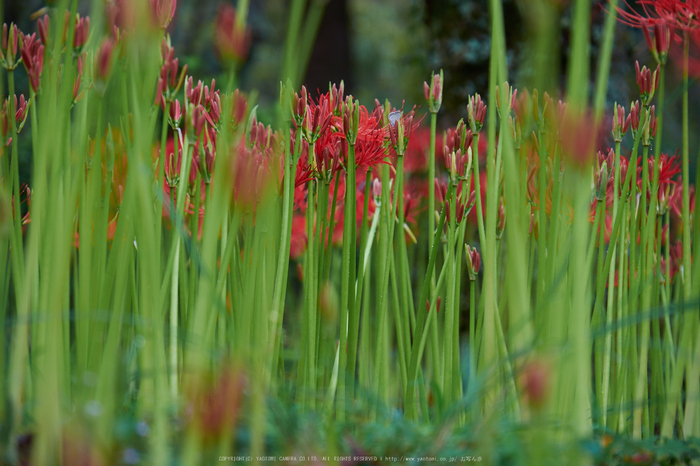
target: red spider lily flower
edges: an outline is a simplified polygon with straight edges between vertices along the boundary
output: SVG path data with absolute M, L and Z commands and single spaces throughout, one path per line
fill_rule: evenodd
M 646 146 L 650 145 L 653 138 L 655 138 L 657 129 L 657 119 L 655 115 L 655 106 L 652 105 L 648 113 L 648 121 L 644 128 L 644 132 L 642 138 L 642 144 Z
M 73 40 L 73 48 L 76 53 L 80 53 L 80 52 L 87 41 L 89 34 L 90 17 L 82 17 L 78 14 L 76 14 L 75 23 L 75 28 Z M 64 35 L 68 30 L 68 26 L 69 14 L 66 10 L 66 26 L 64 29 Z M 46 24 L 48 30 L 48 21 Z
M 595 171 L 594 175 L 595 183 L 595 189 L 596 199 L 600 200 L 604 200 L 606 199 L 610 177 L 610 170 L 606 161 L 603 161 L 599 168 Z
M 157 85 L 155 104 L 160 104 L 165 110 L 166 102 L 171 102 L 178 93 L 185 79 L 187 68 L 185 63 L 178 77 L 179 59 L 174 57 L 174 48 L 169 45 L 167 40 L 164 38 L 161 45 L 161 54 L 163 61 Z
M 295 127 L 302 126 L 305 118 L 308 105 L 308 93 L 305 86 L 302 86 L 300 93 L 295 92 L 292 96 L 291 108 L 292 114 L 292 119 Z
M 43 69 L 44 53 L 44 47 L 38 39 L 37 41 L 36 32 L 31 35 L 22 35 L 20 49 L 22 59 L 29 77 L 31 87 L 34 92 L 38 92 L 40 84 L 40 77 Z
M 37 25 L 40 39 L 42 43 L 47 47 L 50 35 L 49 33 L 50 27 L 50 18 L 48 14 L 46 14 L 42 18 L 38 20 Z
M 683 193 L 683 188 L 682 183 L 679 182 L 671 187 L 671 192 L 669 198 L 669 206 L 672 212 L 678 219 L 682 219 Z M 695 204 L 695 187 L 692 185 L 689 186 L 689 211 L 691 216 L 693 216 Z
M 436 201 L 445 205 L 447 222 L 452 220 L 453 211 L 455 215 L 455 219 L 458 224 L 463 220 L 466 211 L 467 215 L 471 210 L 475 202 L 475 192 L 472 184 L 472 190 L 467 199 L 464 199 L 464 193 L 460 186 L 454 187 L 457 191 L 456 201 L 456 206 L 454 209 L 451 205 L 451 199 L 446 199 L 447 187 L 445 183 L 441 183 L 436 177 L 435 181 L 436 197 Z
M 444 77 L 442 69 L 439 74 L 433 74 L 432 76 L 431 83 L 424 82 L 424 95 L 428 105 L 429 111 L 432 113 L 437 113 L 441 106 L 443 94 L 443 89 Z
M 457 149 L 457 151 L 450 151 L 446 145 L 443 154 L 444 154 L 445 164 L 450 172 L 451 179 L 453 184 L 456 185 L 458 181 L 466 177 L 470 168 L 472 156 L 471 153 L 471 147 L 468 148 L 466 153 L 462 154 L 462 149 Z
M 315 162 L 316 170 L 320 175 L 320 179 L 329 182 L 334 177 L 336 173 L 341 167 L 340 163 L 341 149 L 341 144 L 339 143 L 333 146 L 329 145 L 324 146 L 319 152 L 318 148 L 315 152 L 316 161 Z
M 18 66 L 19 62 L 16 58 L 18 45 L 18 42 L 22 34 L 14 23 L 11 24 L 8 31 L 8 25 L 5 23 L 2 30 L 2 47 L 0 50 L 0 61 L 7 71 L 12 71 Z
M 628 130 L 630 125 L 631 119 L 631 114 L 625 118 L 625 108 L 617 104 L 614 108 L 614 116 L 612 120 L 612 130 L 613 138 L 615 142 L 621 142 Z
M 364 168 L 373 167 L 381 163 L 387 163 L 384 142 L 386 135 L 386 128 L 381 126 L 381 120 L 377 119 L 376 114 L 370 114 L 363 105 L 357 105 L 357 131 L 355 139 L 355 164 L 358 170 Z M 341 144 L 341 160 L 346 168 L 348 163 L 347 156 L 346 144 Z
M 186 119 L 186 106 L 180 104 L 179 99 L 174 99 L 170 107 L 168 118 L 168 121 L 171 127 L 174 129 L 180 128 Z
M 444 148 L 450 152 L 459 150 L 463 153 L 466 153 L 468 148 L 472 147 L 473 139 L 473 134 L 472 130 L 467 128 L 463 120 L 460 120 L 454 129 L 448 127 Z
M 279 185 L 279 176 L 276 168 L 282 165 L 281 149 L 277 134 L 254 118 L 248 138 L 243 138 L 234 149 L 231 168 L 234 185 L 233 197 L 236 204 L 245 209 L 252 208 L 253 212 L 264 190 L 269 188 L 278 189 Z
M 166 143 L 163 187 L 164 193 L 164 197 L 169 200 L 170 198 L 170 190 L 178 188 L 181 176 L 183 149 L 181 145 L 178 145 L 178 154 L 175 158 L 175 147 L 173 138 L 169 138 Z M 193 191 L 196 184 L 198 170 L 193 159 L 188 176 L 188 190 Z M 169 213 L 164 204 L 164 213 L 169 219 Z M 155 151 L 156 156 L 160 155 L 160 150 Z M 204 197 L 204 188 L 202 190 L 202 197 Z M 204 182 L 202 181 L 202 188 L 204 187 Z
M 670 44 L 671 32 L 667 24 L 663 23 L 658 23 L 653 25 L 653 38 L 648 27 L 642 27 L 643 32 L 649 49 L 652 53 L 656 61 L 660 65 L 665 65 L 667 60 Z
M 659 178 L 658 182 L 659 192 L 659 196 L 671 185 L 677 184 L 673 178 L 681 172 L 681 163 L 680 156 L 677 154 L 670 156 L 664 152 L 659 155 Z M 647 161 L 648 163 L 650 183 L 656 161 L 654 157 L 649 157 Z M 642 170 L 641 156 L 638 161 L 638 181 L 637 181 L 640 191 L 642 188 L 642 182 L 641 178 Z
M 241 22 L 237 16 L 236 8 L 228 4 L 221 4 L 218 10 L 215 28 L 215 48 L 218 55 L 222 61 L 230 61 L 234 63 L 243 63 L 247 58 L 249 53 L 251 41 L 251 31 L 245 27 L 245 18 Z
M 482 128 L 484 123 L 487 107 L 478 93 L 473 96 L 470 96 L 468 106 L 468 116 L 471 129 L 474 134 L 478 134 Z
M 301 141 L 300 153 L 297 162 L 297 166 L 294 183 L 295 189 L 301 187 L 302 189 L 306 187 L 307 182 L 315 178 L 316 173 L 309 162 L 309 144 L 305 141 Z M 290 154 L 293 153 L 295 143 L 294 130 L 291 130 L 290 147 L 291 145 Z M 287 164 L 285 163 L 279 174 L 280 178 L 279 180 L 280 190 L 281 190 L 284 174 L 283 170 L 287 169 Z
M 97 72 L 96 74 L 99 79 L 103 81 L 107 80 L 110 74 L 112 62 L 113 53 L 115 45 L 115 39 L 108 37 L 104 39 L 97 52 L 97 58 L 96 60 L 97 64 L 96 68 Z
M 19 102 L 16 95 L 14 97 L 15 121 L 18 134 L 25 124 L 28 114 L 27 110 L 28 108 L 28 103 L 23 95 L 20 95 Z M 7 100 L 3 99 L 2 104 L 2 109 L 0 113 L 0 130 L 2 133 L 3 137 L 8 137 L 11 128 L 10 111 Z
M 248 103 L 246 96 L 241 92 L 237 88 L 231 97 L 232 101 L 231 110 L 231 126 L 234 130 L 241 122 L 243 122 L 246 114 Z
M 639 89 L 642 103 L 645 107 L 649 105 L 659 84 L 659 73 L 660 65 L 657 65 L 657 69 L 653 73 L 645 66 L 640 69 L 639 61 L 636 61 L 635 66 L 637 84 Z
M 629 11 L 617 6 L 620 21 L 625 24 L 637 28 L 651 28 L 661 24 L 673 31 L 677 29 L 688 32 L 698 27 L 698 23 L 700 8 L 700 4 L 695 0 L 683 1 L 685 0 L 637 0 L 637 3 L 642 6 L 644 14 L 637 13 L 633 8 L 628 5 Z
M 269 161 L 258 148 L 249 148 L 244 144 L 240 143 L 237 152 L 233 158 L 234 188 L 234 202 L 245 209 L 254 209 L 262 193 L 264 187 L 271 177 L 271 169 Z
M 193 87 L 193 79 L 190 75 L 185 81 L 185 94 L 188 104 L 194 107 L 201 106 L 204 111 L 198 114 L 198 117 L 203 117 L 206 122 L 212 127 L 216 128 L 221 118 L 221 107 L 220 94 L 219 90 L 215 90 L 215 80 L 213 79 L 211 83 L 211 87 L 204 85 L 200 79 L 197 86 Z M 203 121 L 198 122 L 203 125 Z M 195 124 L 195 129 L 198 127 Z
M 480 255 L 476 249 L 469 246 L 465 244 L 466 249 L 467 251 L 466 258 L 468 266 L 467 271 L 468 269 L 469 278 L 471 281 L 475 281 L 480 269 Z
M 630 125 L 632 129 L 632 135 L 636 140 L 636 135 L 639 128 L 641 112 L 641 108 L 638 100 L 631 104 L 630 113 Z
M 203 94 L 203 89 L 204 85 L 201 80 L 198 81 L 197 86 L 193 86 L 193 77 L 189 76 L 185 82 L 185 96 L 188 103 L 193 106 L 200 105 Z
M 150 0 L 150 4 L 153 16 L 154 25 L 165 30 L 172 20 L 175 14 L 177 4 L 177 0 Z
M 411 135 L 412 130 L 418 126 L 420 122 L 413 123 L 415 112 L 413 108 L 411 111 L 405 114 L 401 111 L 397 110 L 391 112 L 389 116 L 389 122 L 388 131 L 392 147 L 398 156 L 403 157 Z
M 311 98 L 306 104 L 306 108 L 302 110 L 304 116 L 300 125 L 296 125 L 297 118 L 295 118 L 295 126 L 301 127 L 302 133 L 302 137 L 311 144 L 316 144 L 321 143 L 317 147 L 321 149 L 327 145 L 335 145 L 337 138 L 342 137 L 342 133 L 339 128 L 342 121 L 339 117 L 334 114 L 334 109 L 331 99 L 332 97 L 330 92 L 320 95 L 318 101 L 314 102 Z M 300 98 L 297 102 L 297 107 L 301 106 L 301 102 Z M 302 95 L 308 95 L 303 88 Z
M 215 156 L 210 144 L 205 144 L 200 152 L 199 145 L 195 145 L 192 156 L 193 158 L 192 162 L 198 169 L 203 181 L 207 184 L 211 183 Z

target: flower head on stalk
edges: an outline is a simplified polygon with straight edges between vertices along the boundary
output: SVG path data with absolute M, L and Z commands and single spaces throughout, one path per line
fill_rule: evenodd
M 382 163 L 387 163 L 386 154 L 384 146 L 384 142 L 387 134 L 387 129 L 383 127 L 381 118 L 374 112 L 370 114 L 364 105 L 359 105 L 358 109 L 357 130 L 357 134 L 355 142 L 355 165 L 359 169 L 372 167 Z
M 89 36 L 90 17 L 82 17 L 78 14 L 76 14 L 75 21 L 75 29 L 72 43 L 74 55 L 77 55 L 81 53 L 86 43 Z M 66 10 L 66 18 L 64 30 L 64 35 L 66 34 L 69 28 L 68 26 L 70 18 L 70 14 Z M 48 19 L 47 17 L 46 28 L 48 31 Z
M 175 14 L 177 4 L 177 0 L 150 0 L 151 9 L 155 26 L 165 30 L 172 20 Z
M 644 127 L 644 132 L 642 138 L 642 144 L 646 146 L 651 145 L 652 138 L 655 138 L 657 129 L 657 119 L 655 115 L 655 106 L 651 106 L 647 114 L 647 121 Z
M 450 150 L 446 145 L 443 152 L 446 167 L 447 167 L 450 173 L 450 178 L 453 185 L 457 186 L 459 182 L 465 180 L 471 170 L 472 156 L 472 150 L 469 145 L 464 153 L 460 147 L 456 150 Z
M 193 80 L 191 76 L 185 80 L 185 91 L 186 101 L 192 110 L 193 114 L 197 107 L 201 106 L 205 112 L 198 114 L 198 117 L 202 117 L 211 128 L 216 132 L 221 118 L 221 103 L 219 90 L 215 90 L 215 80 L 212 80 L 211 87 L 204 85 L 200 79 L 196 87 L 193 87 Z M 199 134 L 197 131 L 197 126 L 195 123 L 195 133 Z
M 496 102 L 497 110 L 500 116 L 502 110 L 505 110 L 506 114 L 507 114 L 516 107 L 518 90 L 513 87 L 506 81 L 504 84 L 508 94 L 508 99 L 506 103 L 507 107 L 504 109 L 502 109 L 501 100 L 500 93 L 501 95 L 500 89 L 498 85 L 496 87 Z
M 640 92 L 640 95 L 643 106 L 648 106 L 650 103 L 659 84 L 659 75 L 660 65 L 657 65 L 657 69 L 653 73 L 645 66 L 640 69 L 639 61 L 636 61 L 635 66 L 637 84 Z
M 399 157 L 403 157 L 409 142 L 412 130 L 420 123 L 413 124 L 415 110 L 413 109 L 404 115 L 403 110 L 397 110 L 390 112 L 388 116 L 389 124 L 388 128 L 389 136 L 393 149 Z
M 681 160 L 678 154 L 671 156 L 665 153 L 659 154 L 658 167 L 659 172 L 658 185 L 658 198 L 660 202 L 664 199 L 668 205 L 668 192 L 672 186 L 676 185 L 677 181 L 673 179 L 681 172 Z M 638 175 L 637 183 L 641 192 L 642 186 L 642 161 L 639 157 L 637 173 Z M 653 173 L 656 160 L 653 156 L 647 159 L 649 174 Z M 651 187 L 647 191 L 648 197 L 651 197 Z
M 14 97 L 15 121 L 18 134 L 22 129 L 26 121 L 28 114 L 27 110 L 30 103 L 25 99 L 24 95 L 20 95 L 19 102 L 16 95 Z M 7 138 L 10 132 L 11 125 L 10 108 L 6 99 L 3 99 L 2 104 L 2 109 L 0 113 L 0 130 L 2 133 L 3 137 Z
M 171 128 L 175 129 L 179 128 L 183 125 L 186 120 L 186 106 L 180 104 L 180 99 L 174 99 L 169 109 L 168 122 Z
M 329 184 L 334 177 L 336 173 L 341 167 L 340 161 L 341 153 L 341 145 L 346 142 L 339 140 L 336 144 L 325 144 L 316 149 L 315 154 L 316 159 L 315 164 L 316 170 L 320 179 Z M 307 153 L 308 151 L 308 145 L 306 142 L 303 144 L 307 145 Z M 299 174 L 299 167 L 297 170 L 297 174 Z
M 50 18 L 48 13 L 41 18 L 37 22 L 37 27 L 40 39 L 42 43 L 45 47 L 49 47 L 50 29 Z
M 251 40 L 251 31 L 245 27 L 245 22 L 238 21 L 237 13 L 235 8 L 228 4 L 221 4 L 218 9 L 215 27 L 215 49 L 220 59 L 225 62 L 232 62 L 236 64 L 244 62 L 247 58 L 249 53 Z
M 630 112 L 629 116 L 630 120 L 630 126 L 632 130 L 632 135 L 633 139 L 636 139 L 639 129 L 641 113 L 641 108 L 638 100 L 630 104 Z
M 456 224 L 460 224 L 464 217 L 469 214 L 475 203 L 475 193 L 473 184 L 467 199 L 464 199 L 464 192 L 459 186 L 452 188 L 457 190 L 456 201 L 456 206 L 451 206 L 451 200 L 447 198 L 447 184 L 440 182 L 436 177 L 435 182 L 436 201 L 445 205 L 446 213 L 446 218 L 449 222 L 453 218 L 452 215 L 455 215 Z
M 346 142 L 350 145 L 355 145 L 359 134 L 360 126 L 360 120 L 361 114 L 359 101 L 353 100 L 352 96 L 347 96 L 343 108 L 343 130 Z
M 627 115 L 627 118 L 625 118 L 625 108 L 619 105 L 615 104 L 614 109 L 614 115 L 612 121 L 612 130 L 613 138 L 615 142 L 620 143 L 629 129 L 631 119 L 631 115 Z
M 327 130 L 333 118 L 333 110 L 328 99 L 328 95 L 322 95 L 319 99 L 318 103 L 312 102 L 307 104 L 306 117 L 302 129 L 302 137 L 310 144 L 315 144 Z
M 648 47 L 658 64 L 662 66 L 666 64 L 670 47 L 671 31 L 667 24 L 663 23 L 656 23 L 650 28 L 653 32 L 653 37 L 648 27 L 641 27 Z
M 432 113 L 437 113 L 441 106 L 443 94 L 444 75 L 441 69 L 440 73 L 432 75 L 431 83 L 424 82 L 424 95 L 428 105 L 429 111 Z
M 310 164 L 309 163 L 309 146 L 308 142 L 302 140 L 300 144 L 300 153 L 298 157 L 297 164 L 296 174 L 294 182 L 295 189 L 299 188 L 299 189 L 304 190 L 307 182 L 315 178 L 315 173 Z M 294 150 L 295 139 L 293 129 L 292 131 L 290 141 L 290 154 L 292 154 Z M 280 178 L 279 188 L 281 191 L 283 180 L 284 172 L 280 169 Z M 305 191 L 301 194 L 305 195 Z M 301 208 L 301 205 L 297 206 Z
M 193 155 L 193 162 L 196 163 L 199 170 L 205 183 L 209 184 L 211 181 L 214 158 L 216 151 L 216 143 L 217 135 L 215 126 L 209 114 L 201 103 L 194 108 L 192 115 L 192 123 L 195 139 Z
M 18 42 L 22 34 L 14 23 L 9 26 L 5 23 L 2 30 L 2 47 L 0 50 L 0 62 L 7 71 L 13 71 L 19 64 L 21 60 L 17 60 L 17 54 Z
M 25 35 L 21 37 L 20 48 L 21 56 L 27 72 L 32 90 L 36 93 L 39 89 L 40 83 L 40 79 L 43 68 L 44 56 L 44 47 L 37 38 L 36 33 L 31 34 L 33 35 Z
M 245 95 L 237 89 L 236 89 L 231 97 L 231 112 L 230 116 L 231 120 L 231 130 L 235 130 L 244 120 L 247 111 L 248 105 L 248 101 Z
M 595 196 L 598 201 L 605 201 L 608 197 L 608 193 L 609 181 L 612 179 L 610 175 L 610 170 L 612 167 L 608 165 L 607 157 L 603 157 L 602 162 L 595 172 Z M 602 154 L 599 151 L 599 161 Z
M 457 124 L 454 130 L 450 128 L 447 130 L 444 148 L 444 153 L 460 150 L 463 154 L 467 154 L 467 149 L 472 147 L 473 141 L 473 134 L 472 130 L 467 128 L 463 120 L 460 120 Z M 449 169 L 449 165 L 447 165 Z
M 168 38 L 163 38 L 161 45 L 161 55 L 163 62 L 158 80 L 156 93 L 155 104 L 159 104 L 165 109 L 167 103 L 171 103 L 184 83 L 187 70 L 187 66 L 185 63 L 178 77 L 179 59 L 174 57 L 174 48 L 170 46 Z
M 246 209 L 250 208 L 254 210 L 265 188 L 270 187 L 276 188 L 275 177 L 277 173 L 276 167 L 281 163 L 279 139 L 277 133 L 273 132 L 270 127 L 258 122 L 254 115 L 248 137 L 244 138 L 234 147 L 235 153 L 232 158 L 232 178 L 234 182 L 234 189 L 233 194 L 236 204 Z
M 468 110 L 468 116 L 472 134 L 478 134 L 481 130 L 485 121 L 487 107 L 478 93 L 469 97 Z
M 467 269 L 469 276 L 470 281 L 475 281 L 480 269 L 480 255 L 476 248 L 471 248 L 469 245 L 465 244 L 466 253 Z

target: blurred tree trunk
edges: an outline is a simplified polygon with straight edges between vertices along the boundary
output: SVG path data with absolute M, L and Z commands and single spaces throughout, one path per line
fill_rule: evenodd
M 350 55 L 350 30 L 347 0 L 329 0 L 319 30 L 305 77 L 303 81 L 310 93 L 315 96 L 317 89 L 323 92 L 328 90 L 329 83 L 338 83 L 344 79 L 346 89 L 352 89 L 352 73 Z

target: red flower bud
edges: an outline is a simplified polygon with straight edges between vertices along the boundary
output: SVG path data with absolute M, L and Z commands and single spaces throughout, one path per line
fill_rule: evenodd
M 156 26 L 162 29 L 166 29 L 174 17 L 177 3 L 177 0 L 150 0 L 151 7 L 153 16 L 153 20 Z
M 232 61 L 238 63 L 245 61 L 247 59 L 250 47 L 251 37 L 250 30 L 246 29 L 245 25 L 245 21 L 240 21 L 234 7 L 228 4 L 222 4 L 219 8 L 216 21 L 215 30 L 215 45 L 216 51 L 220 58 L 225 61 Z

